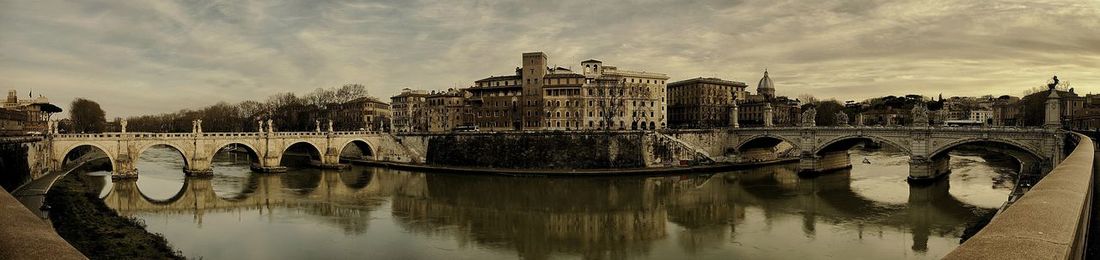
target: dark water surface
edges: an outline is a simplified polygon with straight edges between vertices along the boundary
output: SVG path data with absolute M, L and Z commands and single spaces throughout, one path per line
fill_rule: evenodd
M 104 187 L 101 197 L 117 212 L 144 220 L 150 231 L 164 234 L 170 243 L 189 257 L 209 259 L 334 259 L 357 258 L 384 259 L 619 259 L 866 259 L 939 258 L 957 246 L 963 229 L 981 215 L 1001 205 L 1013 185 L 1015 165 L 960 151 L 952 154 L 952 174 L 949 179 L 928 187 L 911 187 L 906 182 L 908 157 L 893 152 L 852 151 L 853 168 L 812 178 L 800 178 L 793 163 L 725 173 L 653 177 L 578 178 L 542 178 L 435 174 L 356 166 L 339 172 L 296 167 L 283 174 L 251 174 L 245 157 L 227 153 L 216 157 L 214 178 L 184 178 L 181 156 L 171 149 L 149 149 L 138 162 L 139 180 L 113 182 L 98 176 Z M 864 157 L 873 163 L 862 164 Z

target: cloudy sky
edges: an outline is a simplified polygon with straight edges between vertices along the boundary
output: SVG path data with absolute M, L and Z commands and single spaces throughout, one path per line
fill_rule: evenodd
M 666 73 L 674 80 L 703 76 L 745 81 L 754 88 L 764 69 L 768 68 L 780 95 L 812 94 L 820 98 L 856 99 L 895 94 L 952 95 L 1018 94 L 1043 83 L 1054 73 L 1082 92 L 1100 92 L 1100 1 L 984 1 L 962 0 L 899 1 L 856 0 L 628 1 L 404 1 L 380 2 L 338 1 L 58 1 L 50 0 L 28 1 L 0 0 L 0 87 L 45 95 L 65 109 L 75 96 L 99 101 L 111 117 L 166 112 L 212 104 L 263 98 L 275 92 L 307 92 L 315 88 L 364 83 L 374 96 L 389 97 L 403 88 L 441 89 L 467 85 L 486 76 L 509 74 L 520 62 L 521 52 L 544 51 L 553 65 L 572 66 L 591 57 L 622 68 Z

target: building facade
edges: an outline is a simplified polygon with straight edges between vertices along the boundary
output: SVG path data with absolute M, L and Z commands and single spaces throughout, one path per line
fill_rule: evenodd
M 483 131 L 635 129 L 658 129 L 667 127 L 666 84 L 668 77 L 664 74 L 639 71 L 623 70 L 613 66 L 606 66 L 599 60 L 588 60 L 581 62 L 582 72 L 562 67 L 547 67 L 548 59 L 543 52 L 522 53 L 521 66 L 516 68 L 514 75 L 494 76 L 475 81 L 472 87 L 452 91 L 462 94 L 438 96 L 424 94 L 425 99 L 441 100 L 428 103 L 426 112 L 418 114 L 411 108 L 415 106 L 410 100 L 411 92 L 405 92 L 393 97 L 394 126 L 397 130 L 442 132 L 449 131 L 458 126 L 476 126 Z M 417 116 L 424 119 L 423 127 L 418 127 L 415 122 Z
M 50 118 L 51 115 L 62 111 L 62 109 L 50 103 L 46 97 L 42 96 L 34 97 L 30 94 L 28 99 L 19 99 L 16 90 L 9 90 L 8 95 L 3 104 L 4 113 L 4 131 L 10 133 L 21 132 L 25 133 L 30 132 L 44 133 L 48 131 Z M 25 115 L 18 116 L 14 113 L 21 113 Z
M 338 105 L 335 111 L 335 118 L 334 123 L 336 128 L 342 130 L 359 130 L 382 131 L 390 131 L 392 127 L 392 113 L 390 104 L 381 101 L 374 97 L 362 97 Z
M 450 131 L 459 126 L 466 125 L 463 119 L 467 118 L 466 114 L 469 110 L 466 101 L 468 95 L 466 91 L 452 88 L 444 91 L 430 93 L 425 99 L 426 117 L 425 124 L 426 122 L 428 132 L 445 132 Z
M 727 127 L 732 125 L 730 120 L 737 120 L 730 115 L 734 111 L 735 102 L 744 101 L 747 96 L 747 83 L 732 81 L 715 78 L 696 78 L 674 82 L 668 84 L 668 112 L 670 128 L 696 128 Z
M 401 93 L 391 98 L 392 127 L 394 132 L 420 132 L 427 131 L 427 112 L 425 109 L 425 103 L 429 92 L 422 90 L 413 90 L 405 87 Z

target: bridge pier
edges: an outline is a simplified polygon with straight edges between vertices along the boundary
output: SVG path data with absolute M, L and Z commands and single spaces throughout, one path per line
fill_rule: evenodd
M 111 175 L 113 180 L 130 179 L 136 179 L 138 176 L 138 170 L 137 170 L 133 160 L 132 160 L 127 156 L 119 156 L 119 158 L 115 160 L 114 165 L 115 165 L 114 170 Z
M 852 167 L 849 154 L 847 150 L 840 150 L 842 151 L 821 152 L 820 155 L 816 155 L 810 152 L 803 152 L 800 158 L 799 168 L 801 174 L 812 173 L 817 173 L 842 169 L 847 169 Z
M 950 157 L 945 155 L 946 156 L 938 156 L 930 159 L 923 156 L 911 156 L 909 163 L 910 167 L 909 176 L 907 179 L 911 184 L 923 184 L 932 182 L 950 174 Z
M 320 164 L 314 166 L 324 169 L 343 169 L 348 167 L 348 165 L 340 164 L 340 159 L 341 149 L 336 148 L 331 146 L 326 148 L 325 154 L 322 156 Z

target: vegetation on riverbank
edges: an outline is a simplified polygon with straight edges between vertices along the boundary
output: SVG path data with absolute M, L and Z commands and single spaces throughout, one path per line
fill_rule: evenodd
M 48 193 L 46 197 L 46 203 L 51 206 L 50 219 L 57 233 L 90 259 L 183 259 L 182 254 L 172 249 L 164 237 L 147 231 L 144 224 L 139 220 L 119 215 L 94 194 L 90 192 L 88 185 L 76 176 L 68 176 L 60 179 Z

